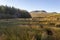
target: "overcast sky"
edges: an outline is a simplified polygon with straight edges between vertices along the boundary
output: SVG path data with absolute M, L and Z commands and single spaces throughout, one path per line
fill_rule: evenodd
M 0 5 L 1 5 L 14 6 L 16 8 L 23 9 L 28 11 L 37 10 L 45 10 L 50 12 L 54 11 L 52 12 L 60 12 L 60 0 L 0 0 Z

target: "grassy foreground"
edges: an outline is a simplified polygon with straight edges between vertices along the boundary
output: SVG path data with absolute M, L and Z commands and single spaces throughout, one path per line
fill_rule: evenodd
M 60 28 L 59 27 L 55 27 L 55 25 L 53 24 L 48 24 L 50 25 L 46 24 L 42 24 L 42 22 L 41 21 L 37 22 L 36 22 L 32 20 L 27 20 L 13 19 L 1 19 L 0 22 L 0 40 L 60 40 Z M 49 22 L 48 21 L 48 23 L 49 23 Z

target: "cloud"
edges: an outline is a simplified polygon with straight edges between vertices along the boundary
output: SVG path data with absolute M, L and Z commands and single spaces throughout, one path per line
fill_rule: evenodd
M 13 6 L 13 0 L 0 0 L 0 5 L 4 5 Z
M 5 5 L 7 1 L 8 0 L 0 0 L 0 5 Z

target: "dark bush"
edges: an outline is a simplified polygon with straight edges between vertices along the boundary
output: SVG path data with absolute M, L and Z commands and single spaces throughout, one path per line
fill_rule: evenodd
M 60 27 L 60 24 L 59 24 L 57 25 L 56 26 L 56 27 Z
M 31 18 L 31 16 L 29 12 L 25 10 L 21 10 L 13 7 L 4 6 L 0 6 L 0 19 L 3 18 L 3 19 L 6 18 Z
M 49 23 L 49 25 L 55 25 L 55 23 Z

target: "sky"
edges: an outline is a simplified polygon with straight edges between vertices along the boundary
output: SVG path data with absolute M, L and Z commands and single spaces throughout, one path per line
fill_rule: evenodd
M 16 8 L 23 9 L 29 11 L 40 10 L 44 10 L 50 12 L 60 12 L 60 0 L 0 0 L 0 5 L 4 5 L 11 6 L 12 8 L 12 6 Z

